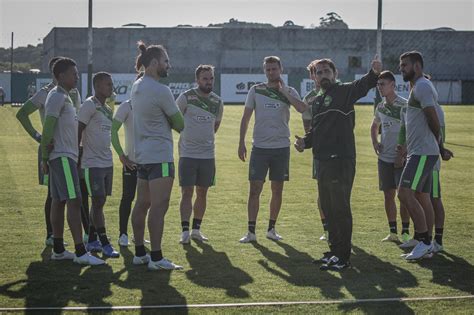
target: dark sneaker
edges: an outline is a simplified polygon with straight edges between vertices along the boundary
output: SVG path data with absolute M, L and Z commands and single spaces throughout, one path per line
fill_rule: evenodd
M 334 255 L 330 252 L 325 252 L 321 258 L 320 259 L 316 259 L 311 262 L 314 264 L 325 264 L 329 262 L 329 259 Z
M 338 262 L 329 266 L 329 269 L 333 271 L 341 271 L 345 269 L 350 267 L 351 266 L 350 261 L 345 261 L 339 260 Z
M 331 268 L 331 266 L 337 264 L 339 262 L 339 258 L 335 256 L 331 256 L 328 261 L 320 266 L 320 270 L 324 271 L 332 269 Z

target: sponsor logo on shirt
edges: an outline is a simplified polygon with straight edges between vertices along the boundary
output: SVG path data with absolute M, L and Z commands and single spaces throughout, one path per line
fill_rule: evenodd
M 196 115 L 198 116 L 195 117 L 198 122 L 207 122 L 211 120 L 211 116 Z
M 266 103 L 264 106 L 265 109 L 278 109 L 280 106 L 280 104 L 278 103 Z

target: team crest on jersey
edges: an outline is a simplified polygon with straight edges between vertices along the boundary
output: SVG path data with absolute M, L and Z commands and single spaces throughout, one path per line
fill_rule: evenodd
M 332 98 L 332 97 L 328 95 L 324 98 L 324 103 L 322 104 L 326 107 L 327 107 L 331 104 L 333 99 Z
M 264 105 L 264 108 L 267 109 L 278 109 L 280 107 L 280 103 L 268 103 Z

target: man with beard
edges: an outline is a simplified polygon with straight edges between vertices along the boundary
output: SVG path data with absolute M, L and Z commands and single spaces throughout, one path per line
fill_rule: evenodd
M 431 81 L 423 75 L 423 57 L 418 51 L 405 52 L 400 57 L 400 71 L 405 82 L 410 82 L 411 88 L 405 120 L 405 126 L 402 126 L 402 133 L 406 131 L 407 161 L 402 174 L 398 194 L 399 199 L 407 208 L 414 223 L 415 229 L 415 237 L 419 242 L 405 258 L 409 261 L 420 259 L 434 251 L 431 241 L 434 221 L 434 212 L 430 198 L 433 170 L 441 153 L 442 159 L 449 160 L 452 156 L 452 152 L 444 148 L 442 138 L 440 123 L 436 110 L 438 103 L 438 95 Z
M 329 243 L 330 251 L 325 253 L 320 260 L 323 264 L 319 269 L 339 271 L 350 266 L 352 226 L 352 218 L 350 202 L 351 191 L 355 174 L 355 142 L 353 129 L 355 125 L 354 103 L 359 99 L 367 94 L 370 89 L 376 86 L 377 78 L 383 66 L 376 56 L 371 65 L 371 70 L 360 79 L 349 83 L 336 82 L 337 69 L 331 59 L 321 59 L 315 63 L 315 77 L 320 86 L 320 90 L 312 107 L 312 129 L 302 138 L 296 137 L 295 146 L 297 150 L 301 152 L 306 148 L 312 148 L 314 158 L 319 161 L 320 169 L 318 187 L 322 208 L 326 213 L 329 226 Z
M 182 195 L 180 206 L 182 233 L 180 244 L 190 244 L 190 238 L 201 241 L 208 241 L 207 237 L 200 232 L 200 228 L 205 211 L 208 188 L 215 184 L 215 150 L 214 139 L 221 122 L 223 113 L 223 103 L 219 96 L 212 91 L 214 83 L 214 67 L 210 65 L 199 65 L 195 72 L 197 87 L 186 91 L 178 97 L 177 104 L 184 117 L 184 130 L 180 133 L 179 146 L 179 178 Z M 191 234 L 189 230 L 189 221 L 192 212 L 194 214 Z M 192 199 L 194 192 L 196 186 L 196 198 L 193 206 Z
M 248 202 L 248 233 L 240 239 L 241 244 L 256 241 L 255 227 L 259 208 L 259 199 L 268 171 L 271 184 L 272 195 L 270 205 L 270 218 L 266 237 L 276 241 L 283 239 L 275 230 L 276 221 L 281 207 L 284 182 L 289 180 L 289 162 L 290 132 L 288 124 L 290 113 L 290 105 L 292 105 L 301 113 L 306 110 L 307 105 L 301 101 L 296 89 L 286 86 L 281 78 L 282 68 L 280 58 L 275 56 L 264 57 L 263 68 L 268 81 L 252 86 L 247 96 L 244 112 L 240 127 L 240 139 L 238 151 L 238 155 L 241 160 L 245 161 L 247 154 L 245 142 L 245 137 L 250 119 L 255 110 L 255 123 L 253 135 L 253 144 L 249 167 L 249 174 L 250 188 Z

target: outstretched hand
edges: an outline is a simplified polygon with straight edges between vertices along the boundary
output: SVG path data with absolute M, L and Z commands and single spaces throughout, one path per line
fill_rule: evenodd
M 303 152 L 305 148 L 305 146 L 304 139 L 300 137 L 297 135 L 295 135 L 296 141 L 295 139 L 294 145 L 295 149 L 299 152 Z

